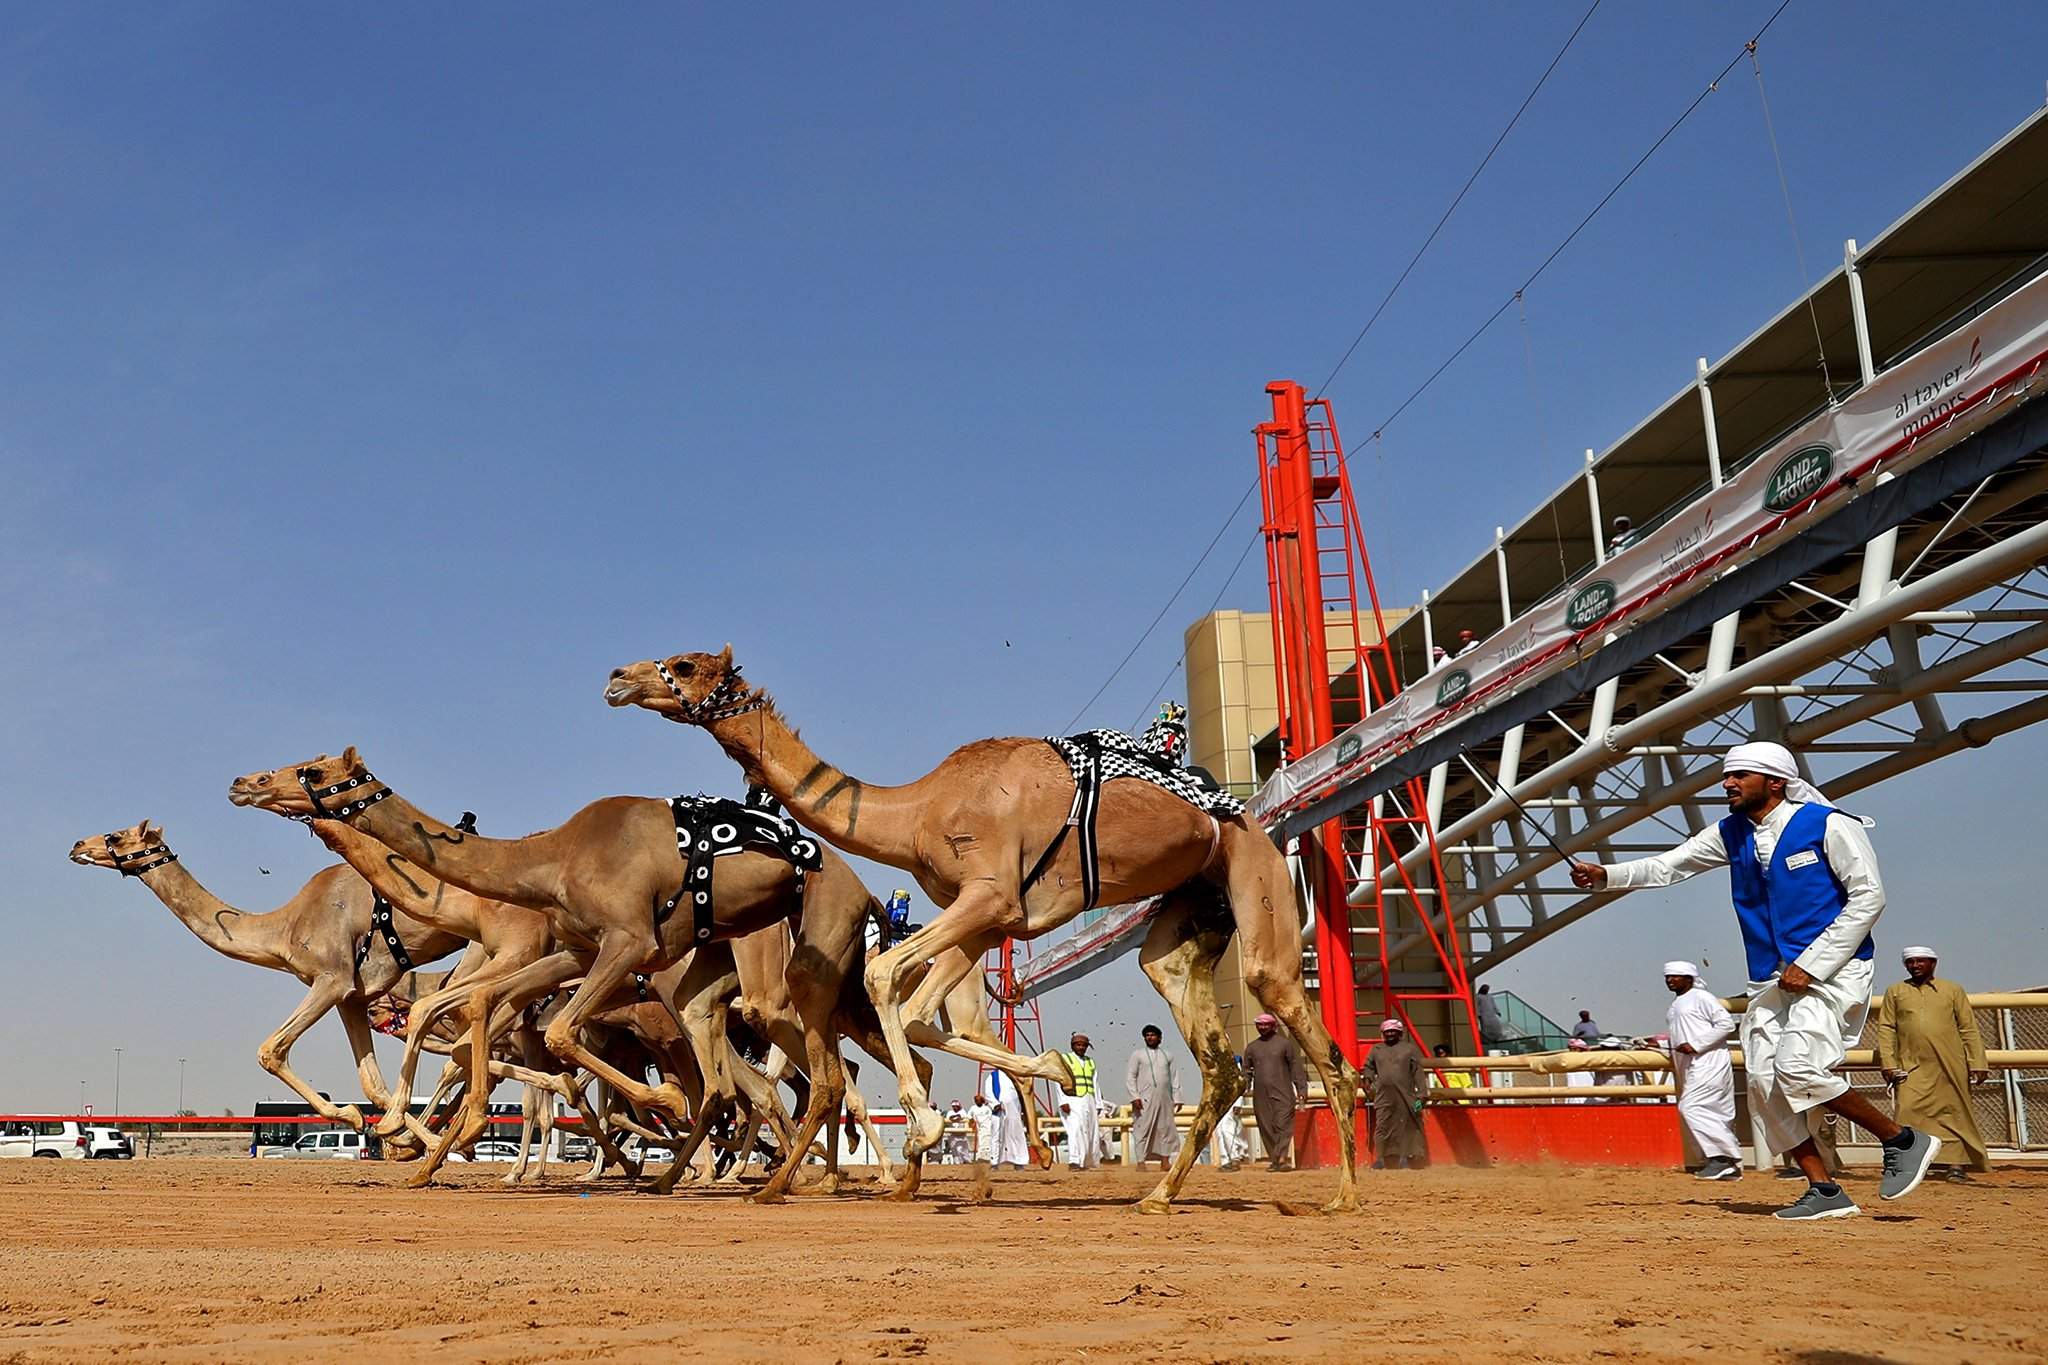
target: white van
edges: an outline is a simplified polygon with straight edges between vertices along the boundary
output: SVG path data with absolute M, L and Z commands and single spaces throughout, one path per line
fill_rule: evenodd
M 11 1120 L 0 1124 L 0 1158 L 46 1158 L 85 1159 L 88 1151 L 88 1137 L 83 1126 L 75 1120 Z
M 375 1150 L 370 1135 L 352 1131 L 317 1131 L 304 1134 L 290 1147 L 265 1147 L 260 1150 L 260 1155 L 267 1158 L 319 1159 L 341 1160 L 372 1159 Z

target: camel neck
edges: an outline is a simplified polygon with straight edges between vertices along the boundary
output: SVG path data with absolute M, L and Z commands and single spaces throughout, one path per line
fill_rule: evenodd
M 346 824 L 418 866 L 416 870 L 478 896 L 542 909 L 550 902 L 542 887 L 545 869 L 532 846 L 548 837 L 542 834 L 523 840 L 497 840 L 458 830 L 425 813 L 395 792 L 389 797 L 350 817 Z
M 271 914 L 252 914 L 233 907 L 206 889 L 180 862 L 171 862 L 141 874 L 139 878 L 182 923 L 207 945 L 225 956 L 257 965 L 288 971 L 292 970 L 277 949 L 273 919 Z
M 914 825 L 912 787 L 879 787 L 866 784 L 819 758 L 787 725 L 771 706 L 711 724 L 710 733 L 752 778 L 768 788 L 796 820 L 844 851 L 897 866 L 905 866 L 912 857 L 909 835 Z
M 451 901 L 446 896 L 447 884 L 371 836 L 337 821 L 316 821 L 319 836 L 386 901 L 401 912 L 433 928 L 468 939 L 476 936 L 475 902 L 466 894 Z

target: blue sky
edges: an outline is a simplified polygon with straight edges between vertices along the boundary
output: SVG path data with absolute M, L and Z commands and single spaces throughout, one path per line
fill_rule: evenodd
M 519 5 L 366 16 L 246 5 L 14 7 L 0 24 L 0 450 L 1 868 L 10 890 L 0 992 L 39 1040 L 0 1060 L 0 1108 L 111 1104 L 111 1048 L 125 1046 L 124 1107 L 167 1107 L 185 1055 L 188 1100 L 211 1110 L 283 1091 L 255 1068 L 254 1047 L 301 995 L 298 983 L 211 955 L 140 888 L 63 861 L 72 840 L 149 815 L 214 891 L 250 909 L 273 906 L 325 860 L 292 826 L 225 805 L 229 777 L 357 742 L 384 776 L 431 810 L 476 809 L 488 830 L 540 829 L 601 794 L 733 789 L 731 769 L 706 738 L 601 705 L 602 677 L 618 662 L 728 641 L 823 753 L 870 781 L 906 780 L 969 738 L 1062 730 L 1161 607 L 1254 477 L 1249 434 L 1272 377 L 1319 384 L 1584 9 L 1579 5 L 1030 7 L 669 7 L 593 15 Z M 1471 559 L 1489 536 L 1801 289 L 1753 78 L 1743 65 L 1528 293 L 1527 346 L 1512 313 L 1371 447 L 1366 435 L 1514 288 L 1755 30 L 1775 5 L 1602 7 L 1380 323 L 1333 384 L 1385 596 L 1403 604 Z M 1759 49 L 1810 269 L 1887 224 L 2041 103 L 2048 17 L 2029 6 L 1793 3 Z M 1886 864 L 1896 892 L 1969 901 L 1945 928 L 1958 977 L 2004 986 L 2048 977 L 2009 857 L 2027 800 L 2008 783 L 2043 747 L 2028 736 L 1948 763 L 1975 786 L 1930 818 L 1904 789 L 1863 804 L 1918 820 L 1928 844 Z M 1137 722 L 1177 660 L 1180 628 L 1210 605 L 1263 606 L 1247 511 L 1083 724 Z M 1557 937 L 1497 978 L 1553 1006 L 1670 955 L 1667 920 L 1617 910 Z M 1048 1002 L 1052 1022 L 1091 1027 L 1115 1063 L 1156 1002 L 1128 963 Z M 1735 951 L 1714 887 L 1663 901 L 1697 950 Z M 301 1044 L 301 1070 L 338 1092 L 352 1082 L 336 1024 Z M 1591 1002 L 1604 1020 L 1646 1027 L 1660 1006 L 1650 974 Z

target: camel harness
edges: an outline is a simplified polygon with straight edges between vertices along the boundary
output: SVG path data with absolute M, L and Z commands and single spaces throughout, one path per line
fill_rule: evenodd
M 381 935 L 393 959 L 404 973 L 417 969 L 394 925 L 394 909 L 374 888 L 370 930 L 365 934 L 354 955 L 354 967 L 359 973 L 371 950 L 374 940 Z
M 166 844 L 160 843 L 152 847 L 127 854 L 113 852 L 116 835 L 107 835 L 106 839 L 108 851 L 116 871 L 123 876 L 138 876 L 147 871 L 171 862 L 178 861 L 177 855 L 169 850 Z
M 795 869 L 796 891 L 800 900 L 805 892 L 806 874 L 823 867 L 819 843 L 779 813 L 772 797 L 762 788 L 750 786 L 747 804 L 700 794 L 693 797 L 679 796 L 669 799 L 676 831 L 678 852 L 685 865 L 684 884 L 653 912 L 656 935 L 686 894 L 690 897 L 693 917 L 692 938 L 698 944 L 710 942 L 715 928 L 712 886 L 714 859 L 753 849 L 784 859 Z

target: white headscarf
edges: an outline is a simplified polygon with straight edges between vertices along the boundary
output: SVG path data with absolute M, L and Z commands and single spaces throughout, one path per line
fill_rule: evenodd
M 1802 777 L 1791 751 L 1782 744 L 1766 741 L 1753 741 L 1732 746 L 1724 756 L 1723 771 L 1740 770 L 1750 771 L 1787 780 L 1786 799 L 1799 803 L 1831 805 L 1824 793 Z
M 1684 961 L 1669 961 L 1663 965 L 1663 976 L 1682 976 L 1691 977 L 1697 980 L 1700 974 L 1699 970 L 1694 964 Z
M 1902 961 L 1918 958 L 1925 958 L 1938 961 L 1938 955 L 1933 948 L 1919 945 L 1905 947 L 1902 951 Z

